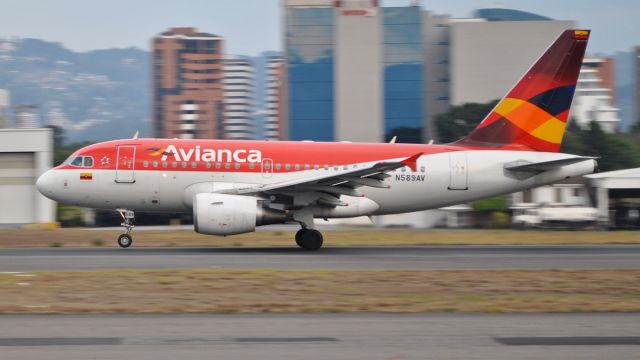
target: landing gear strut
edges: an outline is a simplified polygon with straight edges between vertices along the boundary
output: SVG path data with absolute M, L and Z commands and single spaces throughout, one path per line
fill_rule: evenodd
M 323 236 L 318 230 L 306 228 L 302 228 L 296 233 L 295 238 L 297 245 L 303 249 L 313 251 L 319 250 L 322 246 L 323 242 Z
M 132 245 L 133 240 L 130 234 L 135 225 L 134 224 L 135 220 L 135 216 L 134 211 L 123 209 L 119 209 L 118 211 L 123 220 L 124 221 L 120 224 L 126 228 L 125 233 L 119 235 L 117 241 L 119 246 L 123 248 L 127 248 Z

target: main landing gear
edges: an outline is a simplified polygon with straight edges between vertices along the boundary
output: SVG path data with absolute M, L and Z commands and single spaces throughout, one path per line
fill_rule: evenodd
M 126 228 L 125 233 L 119 235 L 117 241 L 119 246 L 123 248 L 127 248 L 132 245 L 133 240 L 130 234 L 135 225 L 134 224 L 135 220 L 135 216 L 134 211 L 123 209 L 119 209 L 118 211 L 123 220 L 124 221 L 120 224 Z
M 313 251 L 319 250 L 322 246 L 323 242 L 323 236 L 318 230 L 306 228 L 303 227 L 296 233 L 295 238 L 297 245 L 303 249 Z

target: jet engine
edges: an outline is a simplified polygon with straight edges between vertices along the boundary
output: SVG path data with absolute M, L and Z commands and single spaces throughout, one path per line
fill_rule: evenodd
M 282 212 L 264 207 L 260 198 L 249 196 L 208 193 L 200 193 L 193 196 L 193 210 L 195 231 L 202 234 L 215 235 L 229 235 L 238 234 L 255 231 L 256 226 L 278 223 L 282 223 L 286 221 L 286 214 Z

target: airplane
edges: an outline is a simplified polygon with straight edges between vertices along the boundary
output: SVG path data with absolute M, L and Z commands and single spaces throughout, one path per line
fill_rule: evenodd
M 258 141 L 134 138 L 97 143 L 77 150 L 63 163 L 39 176 L 36 185 L 41 194 L 53 200 L 84 207 L 118 210 L 125 230 L 116 240 L 123 249 L 131 245 L 136 211 L 163 212 L 192 212 L 195 231 L 202 234 L 225 236 L 256 231 L 256 227 L 269 224 L 298 223 L 301 227 L 294 237 L 297 245 L 306 250 L 319 250 L 323 244 L 323 235 L 314 227 L 314 218 L 340 218 L 403 213 L 449 206 L 524 190 L 595 172 L 597 165 L 596 158 L 559 153 L 577 80 L 590 32 L 586 30 L 565 30 L 472 132 L 460 140 L 447 144 L 362 143 L 297 141 Z

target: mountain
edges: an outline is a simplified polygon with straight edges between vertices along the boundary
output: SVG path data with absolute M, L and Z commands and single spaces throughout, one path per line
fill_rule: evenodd
M 68 142 L 89 141 L 97 141 L 130 137 L 139 129 L 141 136 L 149 134 L 150 122 L 150 56 L 148 52 L 135 48 L 98 50 L 87 52 L 75 52 L 58 43 L 26 38 L 24 39 L 0 39 L 0 88 L 9 90 L 11 104 L 30 104 L 38 106 L 41 125 L 57 125 L 63 128 Z

